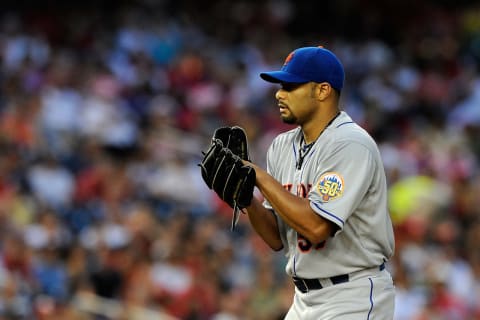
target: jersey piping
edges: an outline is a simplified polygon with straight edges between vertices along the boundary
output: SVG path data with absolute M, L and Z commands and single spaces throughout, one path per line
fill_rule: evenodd
M 341 226 L 342 228 L 344 224 L 344 221 L 339 217 L 321 208 L 317 203 L 313 202 L 310 203 L 313 205 L 319 210 L 326 214 L 330 217 L 340 222 Z M 330 218 L 329 220 L 331 220 Z

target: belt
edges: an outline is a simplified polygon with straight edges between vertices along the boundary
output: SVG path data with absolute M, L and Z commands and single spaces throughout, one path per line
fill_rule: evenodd
M 344 274 L 335 276 L 325 279 L 306 279 L 293 276 L 293 281 L 295 285 L 302 293 L 306 293 L 312 290 L 316 290 L 321 289 L 329 285 L 334 285 L 344 283 L 350 281 L 353 275 L 357 275 L 365 270 L 360 271 L 351 273 L 352 274 Z M 385 269 L 385 265 L 383 262 L 380 266 L 372 269 L 366 269 L 369 271 L 382 271 Z

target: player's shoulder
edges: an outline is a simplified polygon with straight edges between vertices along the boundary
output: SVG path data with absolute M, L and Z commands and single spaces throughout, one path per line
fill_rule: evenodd
M 330 128 L 331 137 L 332 141 L 341 142 L 355 142 L 366 145 L 375 145 L 375 142 L 369 133 L 361 126 L 356 122 L 344 111 L 342 111 L 339 117 L 332 124 Z
M 341 113 L 337 119 L 333 122 L 329 129 L 331 129 L 331 132 L 338 136 L 346 135 L 353 136 L 360 136 L 369 135 L 367 131 L 351 118 L 345 111 L 341 111 Z
M 269 148 L 269 151 L 272 152 L 276 153 L 280 153 L 291 147 L 293 143 L 294 142 L 299 139 L 299 135 L 301 134 L 300 127 L 296 127 L 296 128 L 283 132 L 279 133 L 273 140 Z
M 273 144 L 281 144 L 290 143 L 294 140 L 297 139 L 301 131 L 300 127 L 297 127 L 290 130 L 283 132 L 279 133 L 273 140 Z

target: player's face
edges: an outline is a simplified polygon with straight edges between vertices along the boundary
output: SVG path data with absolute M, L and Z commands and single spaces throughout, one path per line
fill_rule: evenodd
M 281 88 L 277 91 L 275 96 L 278 101 L 279 110 L 282 121 L 288 124 L 296 124 L 301 125 L 310 119 L 312 114 L 316 108 L 315 101 L 313 97 L 313 83 L 305 83 L 301 84 L 295 83 L 281 83 Z

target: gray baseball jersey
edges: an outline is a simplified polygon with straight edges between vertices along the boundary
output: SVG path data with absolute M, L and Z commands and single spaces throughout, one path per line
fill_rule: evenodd
M 286 224 L 277 216 L 281 236 L 288 261 L 286 267 L 287 274 L 304 278 L 325 278 L 378 266 L 391 257 L 394 250 L 393 229 L 387 206 L 387 190 L 385 173 L 377 145 L 367 132 L 353 121 L 343 110 L 304 154 L 303 162 L 299 167 L 303 136 L 301 129 L 297 128 L 281 134 L 274 139 L 267 153 L 267 171 L 281 183 L 289 191 L 295 195 L 308 198 L 312 209 L 322 217 L 334 223 L 338 228 L 337 232 L 323 243 L 313 244 Z M 266 200 L 264 207 L 274 210 Z

